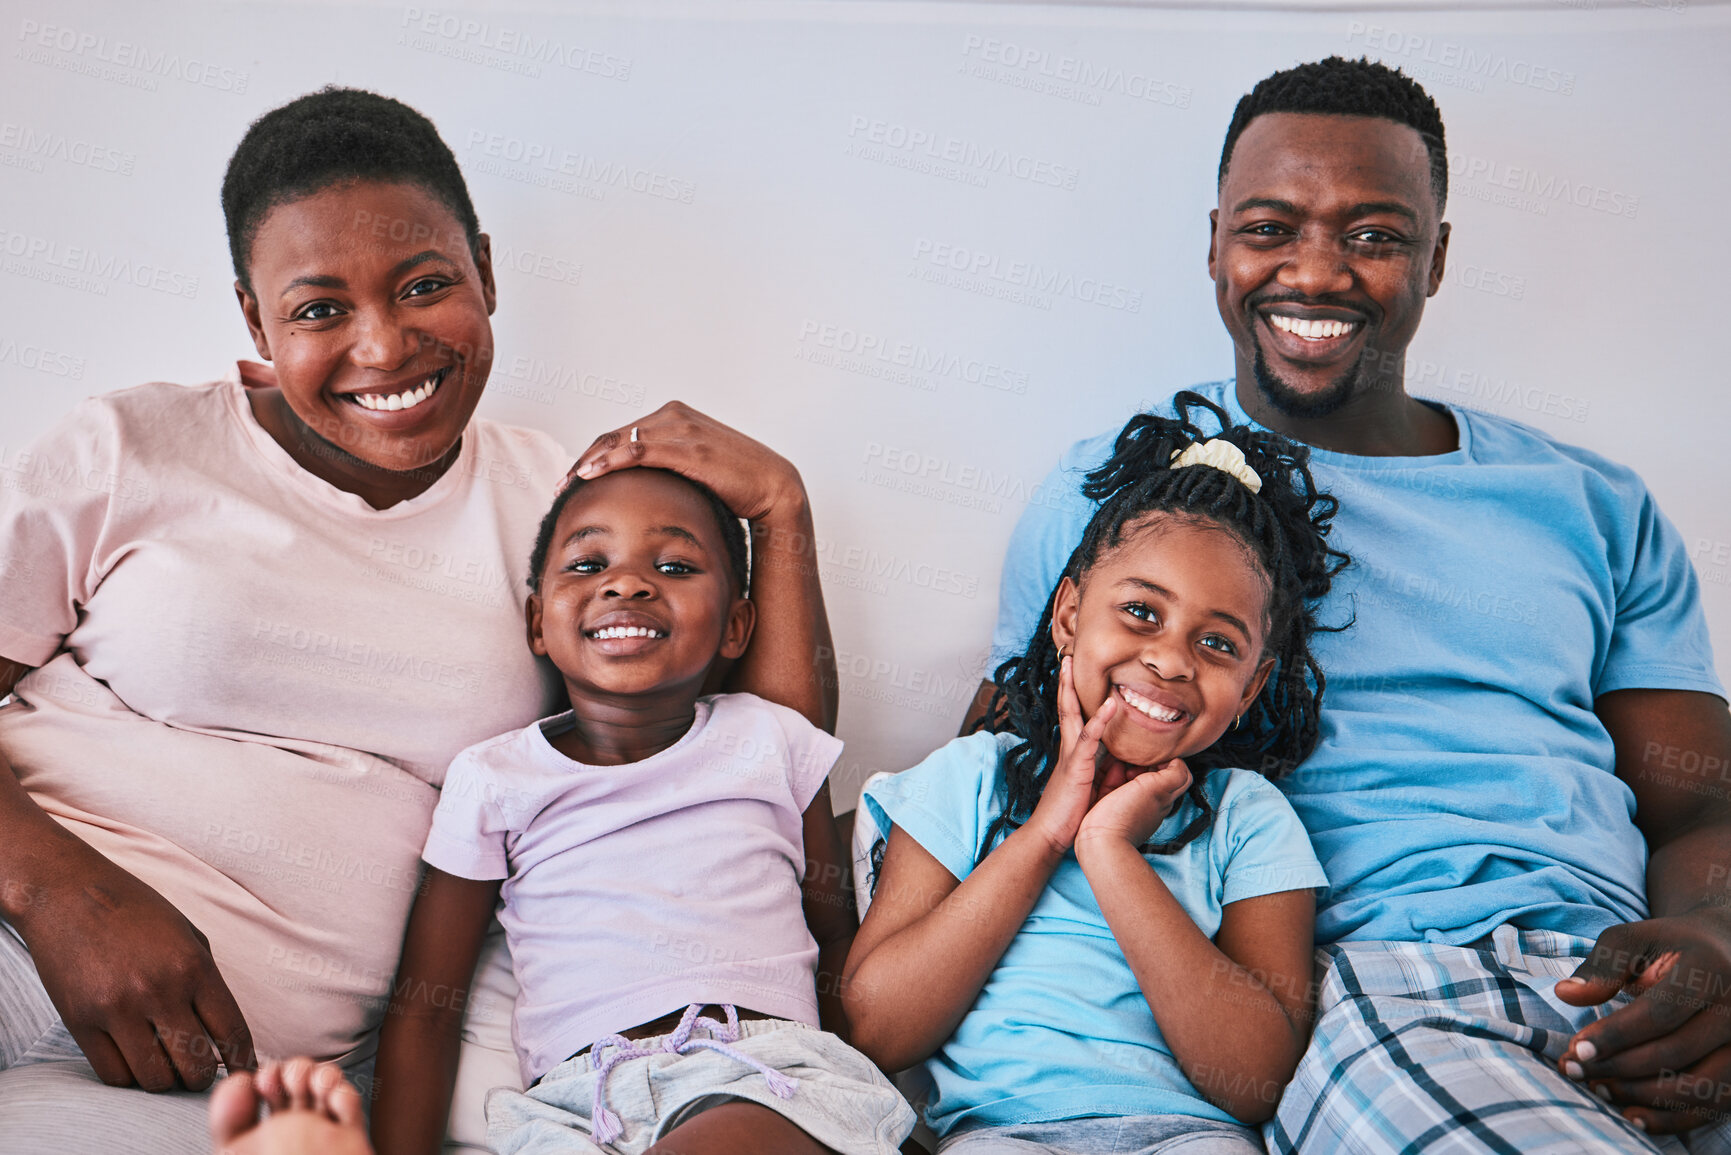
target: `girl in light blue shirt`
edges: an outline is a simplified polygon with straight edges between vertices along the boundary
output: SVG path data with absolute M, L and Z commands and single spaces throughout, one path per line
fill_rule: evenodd
M 1102 504 L 1068 563 L 1025 653 L 998 668 L 990 732 L 958 738 L 913 769 L 868 789 L 862 811 L 888 833 L 873 900 L 850 955 L 843 990 L 856 1045 L 889 1071 L 923 1063 L 933 1082 L 926 1115 L 947 1152 L 1261 1152 L 1252 1127 L 1270 1117 L 1310 1035 L 1314 889 L 1327 883 L 1293 810 L 1269 781 L 1292 769 L 1315 747 L 1322 678 L 1308 650 L 1315 604 L 1347 559 L 1325 542 L 1336 502 L 1313 487 L 1304 446 L 1229 420 L 1201 397 L 1180 397 L 1177 420 L 1147 414 L 1132 421 L 1086 492 Z M 1210 411 L 1222 429 L 1210 439 L 1190 418 L 1195 409 Z

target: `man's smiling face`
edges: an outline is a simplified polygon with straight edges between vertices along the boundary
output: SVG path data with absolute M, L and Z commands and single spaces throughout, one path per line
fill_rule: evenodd
M 1448 234 L 1433 192 L 1425 140 L 1412 127 L 1378 117 L 1270 112 L 1249 122 L 1234 146 L 1212 222 L 1209 263 L 1221 316 L 1235 343 L 1241 381 L 1248 369 L 1266 401 L 1288 418 L 1324 418 L 1377 389 L 1401 389 L 1405 353 L 1422 317 L 1424 302 L 1441 285 Z

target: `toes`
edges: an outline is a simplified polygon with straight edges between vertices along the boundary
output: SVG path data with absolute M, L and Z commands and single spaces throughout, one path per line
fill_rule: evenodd
M 318 1066 L 312 1073 L 311 1084 L 318 1109 L 330 1119 L 343 1125 L 358 1125 L 362 1119 L 361 1105 L 359 1093 L 347 1080 L 340 1068 L 332 1064 L 325 1063 Z
M 259 1099 L 251 1072 L 240 1072 L 226 1078 L 212 1091 L 208 1112 L 208 1124 L 213 1145 L 219 1151 L 257 1124 Z
M 289 1099 L 284 1080 L 284 1064 L 280 1061 L 271 1060 L 261 1064 L 255 1078 L 255 1085 L 262 1101 L 273 1111 L 287 1110 L 289 1106 Z
M 323 1101 L 344 1079 L 340 1068 L 330 1063 L 319 1063 L 311 1070 L 309 1082 L 311 1093 L 316 1101 Z
M 317 1065 L 309 1058 L 296 1056 L 283 1063 L 282 1077 L 289 1108 L 297 1110 L 313 1110 L 316 1105 L 311 1080 Z
M 365 1131 L 366 1124 L 361 1097 L 357 1089 L 345 1079 L 334 1089 L 326 1099 L 327 1109 L 332 1118 L 340 1125 Z

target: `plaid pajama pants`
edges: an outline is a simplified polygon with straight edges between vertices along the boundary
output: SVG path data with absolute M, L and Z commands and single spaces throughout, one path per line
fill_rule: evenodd
M 1647 1136 L 1555 1067 L 1573 1033 L 1626 1001 L 1623 997 L 1601 1007 L 1575 1008 L 1554 997 L 1555 982 L 1574 971 L 1594 944 L 1586 939 L 1543 930 L 1522 931 L 1506 925 L 1467 948 L 1412 942 L 1357 942 L 1334 944 L 1317 952 L 1322 973 L 1316 1034 L 1264 1135 L 1270 1153 L 1313 1155 L 1396 1153 L 1411 1155 L 1652 1152 L 1728 1155 L 1731 1151 L 1731 1122 L 1714 1123 L 1686 1137 Z

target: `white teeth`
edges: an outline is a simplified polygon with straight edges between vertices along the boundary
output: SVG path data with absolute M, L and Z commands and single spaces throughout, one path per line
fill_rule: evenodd
M 1175 722 L 1184 716 L 1182 711 L 1170 710 L 1160 706 L 1148 699 L 1120 685 L 1118 689 L 1123 700 L 1134 708 L 1157 721 L 1168 722 Z
M 657 638 L 666 636 L 662 632 L 645 627 L 608 627 L 591 632 L 592 637 L 599 640 L 635 637 L 644 637 Z
M 1272 313 L 1269 317 L 1271 325 L 1280 330 L 1311 340 L 1320 340 L 1341 336 L 1353 330 L 1358 323 L 1335 320 L 1313 320 L 1289 317 Z
M 413 408 L 431 397 L 436 391 L 439 385 L 438 375 L 434 374 L 414 389 L 391 395 L 383 395 L 362 393 L 351 395 L 358 404 L 367 409 L 375 411 L 396 411 Z

